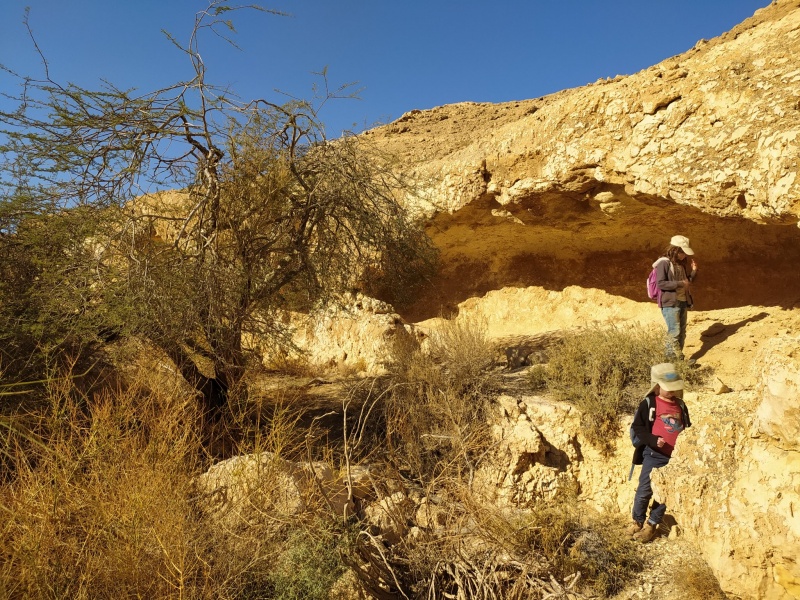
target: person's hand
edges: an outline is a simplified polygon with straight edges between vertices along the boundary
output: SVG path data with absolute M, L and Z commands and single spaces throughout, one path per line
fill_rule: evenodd
M 660 449 L 661 448 L 665 445 L 665 441 L 663 437 L 658 437 L 657 440 L 657 445 Z
M 690 286 L 690 281 L 687 279 L 680 281 L 680 283 L 682 288 L 683 288 L 686 290 L 688 290 Z
M 692 258 L 691 260 L 690 258 L 690 267 L 692 272 L 695 273 L 697 270 L 697 265 L 696 261 Z

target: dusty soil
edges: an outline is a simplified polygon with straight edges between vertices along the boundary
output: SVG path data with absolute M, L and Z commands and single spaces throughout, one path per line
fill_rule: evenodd
M 614 596 L 612 600 L 721 600 L 727 597 L 720 589 L 716 581 L 708 571 L 703 559 L 692 545 L 679 538 L 669 538 L 665 532 L 661 532 L 651 543 L 641 546 L 645 567 L 623 591 Z

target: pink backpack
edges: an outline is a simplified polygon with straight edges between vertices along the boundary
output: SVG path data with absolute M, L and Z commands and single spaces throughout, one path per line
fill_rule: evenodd
M 649 298 L 660 304 L 661 291 L 658 287 L 658 279 L 657 266 L 660 261 L 665 260 L 670 260 L 666 257 L 661 257 L 653 263 L 651 272 L 649 274 L 647 280 L 647 293 Z

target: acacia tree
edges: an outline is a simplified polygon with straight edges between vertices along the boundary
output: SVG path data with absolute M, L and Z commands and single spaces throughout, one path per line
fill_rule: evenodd
M 91 216 L 102 215 L 103 223 L 81 242 L 95 260 L 90 271 L 85 259 L 81 263 L 94 280 L 84 287 L 102 299 L 71 313 L 81 315 L 100 310 L 160 345 L 201 393 L 208 408 L 221 408 L 229 390 L 241 380 L 246 361 L 245 338 L 249 335 L 276 337 L 278 330 L 273 311 L 290 303 L 308 305 L 353 284 L 369 274 L 391 279 L 401 288 L 433 267 L 434 252 L 422 229 L 395 199 L 398 191 L 408 192 L 396 166 L 356 136 L 327 140 L 318 114 L 327 99 L 347 94 L 347 89 L 327 90 L 312 101 L 292 100 L 282 105 L 263 99 L 244 102 L 206 82 L 206 69 L 199 51 L 200 34 L 208 31 L 224 36 L 233 29 L 226 0 L 212 0 L 206 10 L 198 13 L 187 45 L 170 38 L 192 63 L 191 79 L 148 93 L 120 89 L 106 82 L 100 91 L 55 83 L 45 67 L 44 79 L 20 78 L 19 109 L 0 113 L 0 145 L 4 169 L 0 231 L 4 243 L 19 239 L 25 223 L 44 214 L 54 221 L 91 207 Z M 392 268 L 398 262 L 414 265 L 414 271 Z

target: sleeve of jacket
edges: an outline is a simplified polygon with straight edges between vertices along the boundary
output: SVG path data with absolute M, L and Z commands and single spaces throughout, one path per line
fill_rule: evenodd
M 673 291 L 677 290 L 679 286 L 679 282 L 670 279 L 670 260 L 659 260 L 656 264 L 656 268 L 658 279 L 657 283 L 658 287 L 661 291 Z
M 632 425 L 635 435 L 647 445 L 657 450 L 657 442 L 658 438 L 652 434 L 652 424 L 649 418 L 649 410 L 646 397 L 640 404 L 635 415 Z M 654 399 L 650 404 L 653 410 L 655 410 L 655 402 Z

